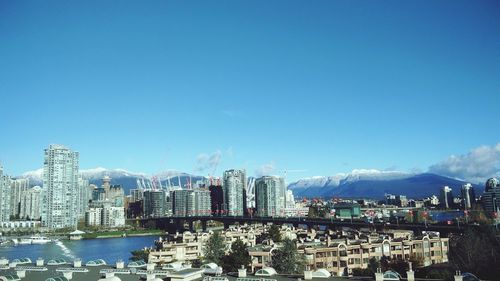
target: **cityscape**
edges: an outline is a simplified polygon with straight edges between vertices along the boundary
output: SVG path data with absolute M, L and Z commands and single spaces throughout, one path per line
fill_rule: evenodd
M 71 1 L 59 0 L 47 1 L 0 1 L 0 263 L 0 281 L 349 281 L 455 281 L 500 280 L 500 125 L 498 117 L 500 98 L 500 4 L 494 0 L 382 1 L 304 0 L 227 0 Z

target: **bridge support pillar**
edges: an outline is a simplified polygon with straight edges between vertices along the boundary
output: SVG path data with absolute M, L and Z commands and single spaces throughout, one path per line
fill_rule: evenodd
M 190 232 L 194 232 L 193 221 L 191 220 L 188 221 L 189 230 Z
M 206 220 L 202 220 L 201 223 L 203 233 L 204 232 L 208 231 L 207 230 L 207 222 Z

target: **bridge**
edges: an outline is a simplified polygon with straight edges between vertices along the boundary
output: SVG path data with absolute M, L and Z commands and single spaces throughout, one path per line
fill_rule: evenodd
M 232 216 L 174 216 L 170 217 L 143 218 L 133 219 L 129 219 L 128 222 L 139 224 L 144 227 L 155 227 L 172 233 L 178 231 L 186 230 L 194 231 L 193 224 L 200 221 L 203 231 L 206 231 L 208 221 L 215 221 L 223 223 L 225 229 L 234 224 L 257 223 L 265 224 L 270 223 L 280 225 L 287 224 L 295 226 L 304 225 L 310 228 L 322 226 L 328 229 L 338 229 L 344 227 L 348 227 L 356 229 L 365 228 L 380 231 L 392 229 L 410 230 L 420 234 L 423 231 L 438 231 L 443 235 L 447 235 L 451 233 L 462 233 L 468 228 L 474 228 L 479 226 L 468 224 L 454 224 L 450 225 L 438 224 L 410 223 L 390 223 L 378 222 L 373 223 L 352 219 L 328 219 L 300 217 L 254 217 Z M 187 224 L 187 229 L 183 226 Z

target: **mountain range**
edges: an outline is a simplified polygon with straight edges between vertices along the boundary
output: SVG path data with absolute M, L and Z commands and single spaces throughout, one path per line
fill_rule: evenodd
M 398 195 L 405 195 L 409 198 L 421 198 L 439 194 L 442 187 L 448 184 L 453 190 L 455 196 L 459 195 L 461 185 L 467 183 L 463 181 L 430 173 L 408 173 L 396 171 L 362 170 L 354 170 L 350 173 L 344 173 L 331 176 L 320 176 L 301 179 L 288 185 L 296 197 L 322 197 L 326 198 L 335 197 L 362 198 L 371 198 L 382 199 L 386 193 Z M 127 195 L 130 189 L 137 188 L 138 180 L 146 185 L 151 184 L 151 176 L 145 173 L 132 172 L 122 169 L 108 169 L 100 167 L 99 168 L 79 170 L 82 176 L 92 184 L 100 186 L 102 182 L 102 178 L 107 175 L 112 178 L 111 184 L 118 184 L 123 186 Z M 161 181 L 162 186 L 187 186 L 190 181 L 194 184 L 198 181 L 206 179 L 206 177 L 175 171 L 165 171 L 154 176 Z M 42 185 L 43 168 L 24 173 L 16 178 L 29 178 L 31 185 Z M 478 185 L 474 185 L 477 195 L 482 193 L 483 187 Z
M 383 199 L 385 194 L 405 195 L 409 198 L 422 198 L 434 195 L 439 195 L 440 191 L 443 186 L 450 186 L 453 190 L 455 196 L 460 195 L 460 187 L 467 182 L 460 180 L 451 178 L 430 173 L 422 173 L 418 174 L 393 171 L 363 170 L 355 170 L 348 174 L 338 174 L 334 176 L 324 177 L 322 176 L 302 179 L 296 182 L 289 184 L 288 188 L 293 191 L 296 197 L 322 197 L 326 198 L 335 197 L 362 198 L 368 198 Z M 481 194 L 483 190 L 483 186 L 473 185 L 477 194 Z

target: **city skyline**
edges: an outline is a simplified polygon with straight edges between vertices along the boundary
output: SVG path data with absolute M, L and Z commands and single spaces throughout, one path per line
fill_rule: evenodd
M 0 138 L 0 162 L 9 176 L 41 168 L 44 148 L 52 143 L 63 144 L 81 153 L 80 168 L 85 169 L 98 167 L 119 168 L 152 174 L 171 169 L 200 175 L 217 174 L 233 168 L 245 168 L 248 175 L 280 174 L 285 170 L 302 170 L 287 175 L 287 181 L 320 175 L 325 176 L 362 169 L 434 172 L 475 182 L 500 174 L 500 147 L 498 115 L 500 100 L 500 45 L 499 36 L 500 10 L 496 2 L 444 1 L 429 3 L 390 1 L 384 4 L 320 1 L 304 6 L 301 1 L 190 3 L 182 1 L 137 3 L 125 1 L 117 8 L 114 3 L 60 1 L 54 6 L 29 1 L 0 3 L 0 35 L 4 43 L 0 45 L 0 90 L 3 108 L 0 112 L 4 138 Z

